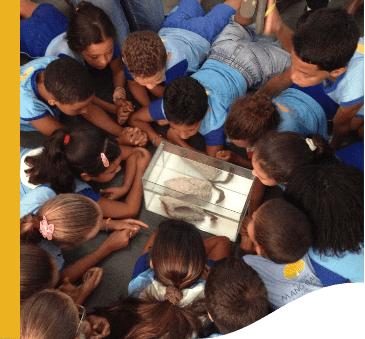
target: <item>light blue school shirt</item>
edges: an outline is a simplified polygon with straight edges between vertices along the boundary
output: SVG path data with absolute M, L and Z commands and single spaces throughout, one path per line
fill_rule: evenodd
M 51 110 L 50 106 L 43 100 L 39 94 L 36 79 L 37 75 L 44 70 L 50 62 L 57 59 L 57 57 L 42 57 L 28 63 L 20 67 L 20 131 L 37 131 L 37 129 L 30 124 L 30 121 L 38 120 L 43 118 L 49 114 L 58 120 L 58 114 L 59 110 Z
M 199 131 L 204 137 L 207 146 L 213 146 L 222 145 L 225 141 L 223 126 L 227 116 L 231 103 L 239 97 L 245 95 L 247 91 L 247 83 L 243 76 L 236 70 L 225 64 L 215 60 L 208 59 L 198 72 L 194 73 L 191 77 L 196 79 L 205 89 L 208 96 L 208 105 L 211 109 L 207 113 L 202 122 Z M 150 104 L 149 111 L 153 120 L 160 120 L 167 119 L 163 107 L 163 99 L 158 99 Z
M 364 101 L 364 39 L 361 37 L 358 42 L 357 49 L 347 66 L 347 70 L 342 74 L 333 82 L 327 79 L 322 84 L 325 92 L 329 96 L 337 103 L 341 106 L 346 107 L 355 105 Z M 356 115 L 363 118 L 364 116 L 363 106 Z

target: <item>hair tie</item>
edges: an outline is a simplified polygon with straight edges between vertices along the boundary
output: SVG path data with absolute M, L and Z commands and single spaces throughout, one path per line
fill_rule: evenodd
M 100 154 L 104 167 L 109 167 L 109 162 L 107 158 L 104 153 L 102 153 Z
M 45 216 L 43 216 L 43 220 L 41 221 L 40 222 L 40 232 L 43 236 L 45 238 L 49 240 L 52 240 L 52 236 L 54 231 L 54 225 L 52 224 L 48 224 Z
M 305 139 L 305 140 L 309 147 L 311 151 L 315 151 L 317 148 L 317 146 L 315 146 L 312 139 L 308 138 Z
M 64 145 L 67 145 L 69 143 L 70 139 L 70 135 L 66 134 L 64 138 Z
M 175 305 L 181 300 L 182 300 L 183 296 L 182 292 L 172 285 L 170 285 L 166 287 L 166 291 L 165 294 L 164 299 L 169 301 L 170 302 Z

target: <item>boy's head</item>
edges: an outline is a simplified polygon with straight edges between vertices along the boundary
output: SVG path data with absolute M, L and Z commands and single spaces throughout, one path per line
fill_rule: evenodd
M 187 76 L 183 76 L 173 80 L 166 86 L 163 97 L 163 106 L 166 117 L 172 129 L 183 139 L 187 139 L 198 133 L 201 123 L 207 113 L 210 109 L 208 106 L 208 97 L 205 89 L 196 79 Z
M 205 300 L 207 310 L 212 320 L 221 333 L 226 334 L 233 332 L 249 325 L 262 318 L 268 314 L 269 308 L 267 291 L 259 275 L 247 264 L 238 258 L 230 257 L 216 262 L 211 269 L 205 285 Z
M 247 228 L 248 235 L 255 247 L 257 254 L 262 256 L 278 264 L 286 264 L 295 262 L 301 259 L 308 250 L 312 242 L 312 227 L 306 215 L 294 206 L 282 199 L 272 199 L 261 205 L 257 211 L 253 213 L 252 219 Z
M 240 147 L 253 147 L 255 143 L 270 131 L 276 129 L 281 120 L 280 116 L 271 100 L 266 96 L 259 93 L 246 97 L 241 97 L 232 104 L 228 115 L 224 125 L 225 132 L 229 139 L 235 144 Z
M 93 80 L 85 67 L 78 61 L 69 57 L 64 57 L 55 60 L 48 64 L 44 72 L 44 84 L 46 91 L 53 97 L 47 101 L 51 105 L 55 105 L 64 113 L 70 115 L 83 114 L 87 112 L 87 107 L 92 100 L 95 92 L 94 84 Z
M 122 58 L 129 72 L 137 83 L 150 89 L 154 88 L 158 84 L 164 81 L 166 63 L 171 54 L 172 53 L 167 54 L 165 47 L 161 39 L 157 33 L 150 31 L 137 31 L 128 35 L 123 42 L 122 51 Z
M 360 34 L 356 21 L 343 9 L 337 8 L 324 8 L 316 11 L 308 16 L 307 20 L 301 23 L 294 33 L 292 38 L 293 48 L 291 55 L 292 63 L 292 71 L 291 78 L 294 83 L 300 86 L 305 87 L 312 86 L 320 83 L 327 78 L 334 80 L 345 71 L 348 63 L 355 52 Z

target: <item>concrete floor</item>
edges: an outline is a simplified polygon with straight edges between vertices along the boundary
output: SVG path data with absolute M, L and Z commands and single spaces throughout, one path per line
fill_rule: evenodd
M 113 253 L 100 262 L 98 266 L 103 267 L 104 271 L 103 277 L 100 284 L 85 303 L 87 310 L 91 310 L 95 306 L 105 306 L 116 300 L 120 296 L 127 296 L 127 287 L 130 280 L 135 263 L 139 256 L 140 252 L 147 240 L 150 234 L 142 229 L 131 241 L 128 247 Z M 66 262 L 70 263 L 82 257 L 97 248 L 107 237 L 107 232 L 100 232 L 95 238 L 84 244 L 70 251 L 65 253 Z M 291 28 L 295 28 L 297 20 L 301 15 L 305 5 L 305 1 L 301 1 L 291 5 L 282 15 L 283 19 Z M 99 83 L 98 90 L 101 97 L 111 97 L 112 87 L 110 73 L 107 69 L 106 71 L 93 75 L 97 83 Z M 41 146 L 46 137 L 37 132 L 21 132 L 20 140 L 21 146 L 29 148 Z M 150 230 L 154 230 L 161 221 L 166 218 L 160 216 L 146 210 L 143 202 L 141 208 L 138 218 L 150 225 Z M 63 0 L 47 0 L 45 1 L 37 0 L 34 2 L 41 3 L 45 2 L 54 4 L 56 7 L 67 15 L 69 7 Z M 166 15 L 178 4 L 179 0 L 162 0 Z M 121 185 L 123 178 L 122 173 L 106 185 L 93 185 L 96 190 L 102 187 Z M 210 10 L 215 4 L 223 2 L 219 0 L 202 0 L 202 5 L 206 12 Z M 334 7 L 338 6 L 345 7 L 348 2 L 345 0 L 332 0 L 329 6 Z M 275 197 L 281 194 L 280 188 L 273 188 L 268 191 L 267 198 Z M 358 21 L 363 33 L 363 13 L 361 9 L 357 15 Z M 233 244 L 234 248 L 234 255 L 238 256 L 242 255 L 237 242 Z M 211 235 L 201 231 L 203 238 Z M 155 148 L 150 145 L 149 150 L 154 153 Z

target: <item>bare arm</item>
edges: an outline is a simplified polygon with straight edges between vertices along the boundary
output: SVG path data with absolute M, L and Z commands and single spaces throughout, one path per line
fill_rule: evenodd
M 38 130 L 38 131 L 47 136 L 50 136 L 55 130 L 60 129 L 64 127 L 64 125 L 57 120 L 52 116 L 48 115 L 43 118 L 36 120 L 30 121 L 30 124 Z
M 266 95 L 270 98 L 272 98 L 278 95 L 283 91 L 290 87 L 293 83 L 291 79 L 291 70 L 292 66 L 288 67 L 284 72 L 273 77 L 260 89 L 259 88 L 258 93 L 262 93 Z
M 135 81 L 128 80 L 128 85 L 132 95 L 139 103 L 141 105 L 145 107 L 146 106 L 148 107 L 151 102 L 149 98 L 148 93 L 146 87 L 143 86 L 139 84 Z
M 149 112 L 149 107 L 148 106 L 144 107 L 143 107 L 131 115 L 129 122 L 130 126 L 135 127 L 139 127 L 141 131 L 145 132 L 147 135 L 148 140 L 151 141 L 155 139 L 158 135 L 158 133 L 151 127 L 150 122 L 154 121 L 151 116 Z
M 164 92 L 165 88 L 165 86 L 160 85 L 156 85 L 154 88 L 149 90 L 153 95 L 159 98 L 163 97 Z
M 126 86 L 126 79 L 123 68 L 122 62 L 120 57 L 118 57 L 114 60 L 113 60 L 109 63 L 113 76 L 113 80 L 114 88 L 116 88 L 120 87 L 125 88 Z

